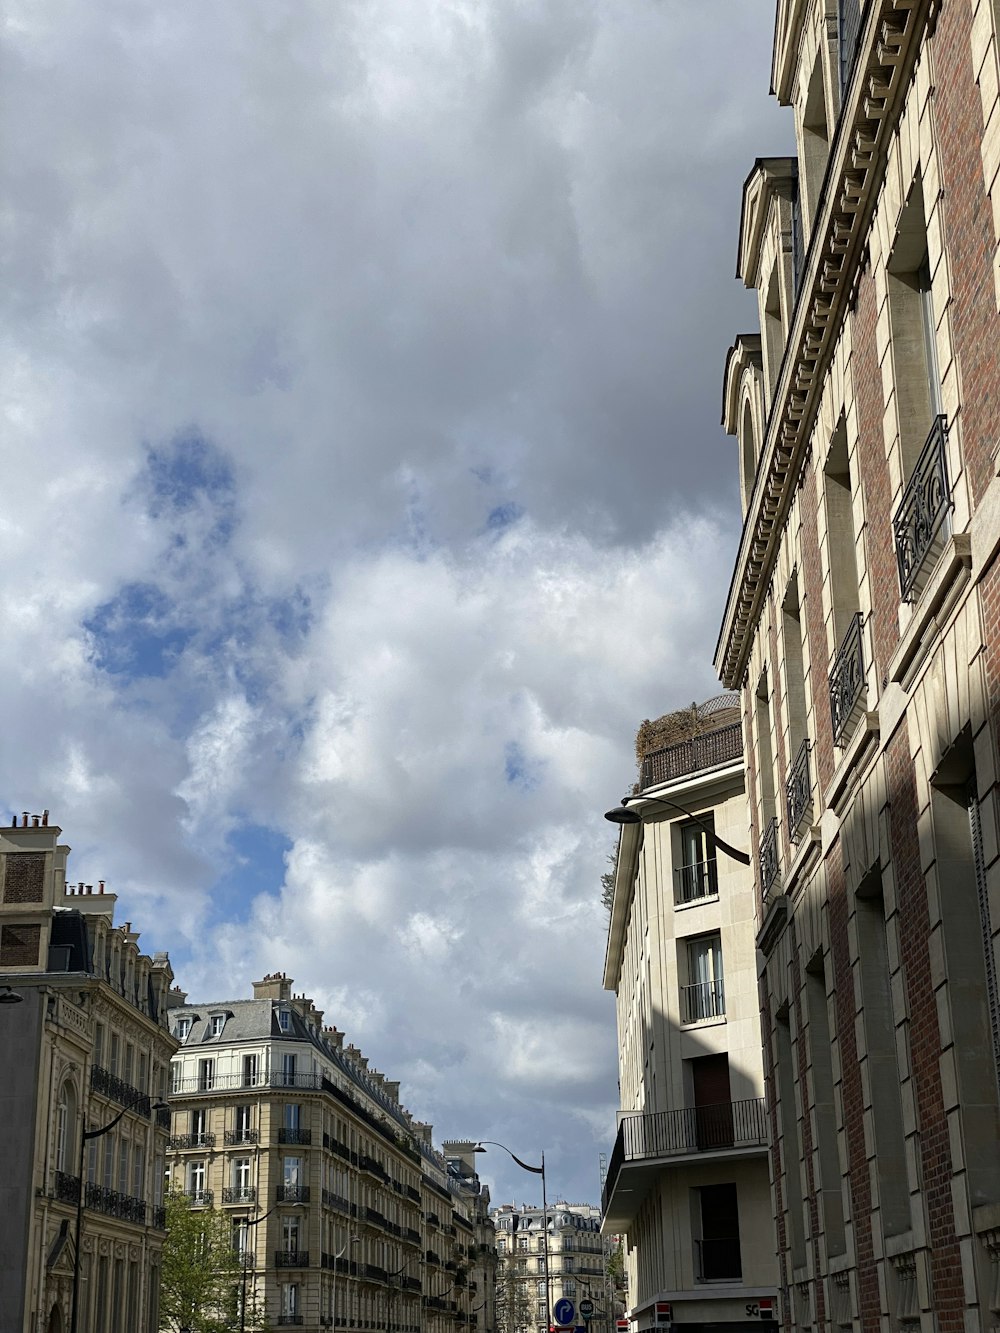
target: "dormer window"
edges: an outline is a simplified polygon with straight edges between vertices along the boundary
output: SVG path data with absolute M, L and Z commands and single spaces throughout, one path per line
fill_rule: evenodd
M 221 1014 L 215 1014 L 210 1017 L 210 1035 L 213 1037 L 221 1036 L 225 1023 L 225 1015 Z
M 278 1021 L 280 1029 L 284 1032 L 290 1031 L 290 1012 L 286 1009 L 280 1009 L 278 1012 Z
M 192 1020 L 187 1017 L 178 1019 L 175 1030 L 175 1035 L 179 1041 L 185 1042 L 190 1035 L 192 1024 Z

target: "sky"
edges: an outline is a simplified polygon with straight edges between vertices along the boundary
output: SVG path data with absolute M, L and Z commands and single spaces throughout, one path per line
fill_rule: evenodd
M 0 611 L 0 812 L 50 809 L 71 848 L 70 881 L 106 881 L 148 952 L 169 949 L 178 982 L 194 1000 L 248 997 L 253 979 L 284 970 L 386 1077 L 401 1081 L 403 1104 L 444 1138 L 491 1138 L 531 1161 L 545 1151 L 550 1199 L 598 1201 L 600 1155 L 613 1147 L 617 1098 L 613 997 L 601 990 L 607 921 L 599 880 L 616 837 L 602 815 L 635 781 L 634 736 L 640 722 L 719 692 L 710 663 L 739 532 L 735 444 L 719 428 L 723 358 L 735 334 L 755 326 L 755 304 L 734 278 L 741 185 L 756 156 L 789 150 L 791 122 L 768 94 L 774 7 L 770 0 L 112 0 L 9 0 L 0 74 L 0 121 L 11 128 L 0 157 L 3 451 Z M 479 1161 L 495 1200 L 537 1201 L 535 1182 L 496 1150 Z

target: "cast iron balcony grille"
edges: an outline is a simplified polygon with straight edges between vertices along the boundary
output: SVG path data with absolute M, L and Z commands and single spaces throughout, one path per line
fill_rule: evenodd
M 688 740 L 649 752 L 642 760 L 640 784 L 642 789 L 654 786 L 682 775 L 742 758 L 742 723 L 738 722 Z
M 256 1145 L 259 1141 L 259 1136 L 258 1131 L 246 1129 L 247 1130 L 226 1130 L 224 1133 L 224 1142 L 225 1146 Z
M 102 1067 L 95 1065 L 91 1069 L 91 1087 L 93 1091 L 105 1095 L 127 1110 L 134 1110 L 148 1117 L 151 1110 L 151 1102 L 148 1096 Z
M 173 1149 L 204 1148 L 215 1148 L 216 1134 L 209 1132 L 199 1132 L 171 1136 L 169 1140 L 169 1146 Z
M 173 1078 L 171 1089 L 172 1093 L 186 1095 L 232 1089 L 245 1089 L 248 1085 L 242 1074 L 221 1075 L 217 1073 L 209 1077 L 199 1075 Z M 286 1073 L 279 1070 L 258 1076 L 255 1086 L 275 1088 L 294 1088 L 318 1091 L 323 1087 L 321 1074 L 308 1073 Z
M 945 515 L 952 507 L 946 460 L 947 420 L 945 416 L 939 414 L 934 420 L 930 432 L 905 489 L 893 523 L 901 595 L 904 602 L 913 600 L 915 582 L 939 532 Z
M 695 1241 L 698 1280 L 705 1282 L 731 1280 L 740 1280 L 742 1276 L 740 1245 L 739 1237 L 727 1238 L 699 1239 Z
M 349 1215 L 350 1208 L 348 1200 L 335 1192 L 324 1188 L 322 1191 L 322 1202 L 324 1206 Z
M 682 904 L 718 894 L 716 861 L 714 857 L 708 860 L 675 868 L 676 883 L 675 890 L 675 903 Z
M 256 1199 L 256 1186 L 235 1186 L 233 1187 L 224 1187 L 222 1193 L 222 1203 L 227 1204 L 235 1204 L 254 1203 Z
M 204 1189 L 193 1189 L 186 1192 L 190 1207 L 211 1207 L 213 1203 L 214 1193 L 212 1190 Z
M 304 1320 L 304 1316 L 300 1314 L 286 1313 L 282 1313 L 278 1315 L 277 1322 L 279 1326 L 299 1326 L 303 1324 Z
M 312 1143 L 311 1129 L 294 1127 L 281 1127 L 278 1132 L 278 1143 L 283 1144 L 308 1146 Z
M 766 826 L 760 843 L 759 856 L 762 895 L 765 900 L 778 878 L 779 870 L 777 826 L 777 817 L 772 817 Z
M 86 1183 L 84 1200 L 86 1207 L 95 1209 L 113 1217 L 141 1225 L 146 1223 L 146 1205 L 143 1200 L 126 1195 L 104 1186 L 93 1183 Z
M 862 647 L 862 619 L 859 611 L 852 617 L 845 635 L 832 664 L 829 678 L 831 713 L 834 743 L 840 745 L 852 714 L 864 686 L 864 663 Z
M 54 1187 L 54 1197 L 58 1200 L 63 1202 L 74 1203 L 78 1202 L 80 1194 L 80 1178 L 57 1170 L 55 1174 Z
M 285 1184 L 277 1186 L 276 1201 L 286 1203 L 301 1202 L 306 1203 L 310 1201 L 310 1187 L 306 1185 Z
M 809 766 L 810 741 L 806 739 L 801 744 L 794 760 L 786 785 L 786 806 L 789 831 L 793 841 L 797 839 L 798 831 L 808 812 L 811 804 L 811 788 Z
M 309 1266 L 309 1252 L 298 1250 L 277 1250 L 274 1255 L 276 1268 L 304 1268 Z
M 682 1008 L 682 1022 L 690 1023 L 725 1015 L 724 983 L 722 977 L 709 981 L 691 984 L 681 988 Z

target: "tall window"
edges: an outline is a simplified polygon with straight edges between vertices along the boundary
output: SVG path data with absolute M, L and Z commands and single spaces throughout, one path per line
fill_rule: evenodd
M 775 1072 L 778 1097 L 778 1116 L 781 1134 L 781 1167 L 783 1174 L 783 1196 L 786 1209 L 788 1242 L 793 1265 L 800 1268 L 805 1262 L 805 1240 L 803 1210 L 803 1179 L 801 1163 L 802 1154 L 796 1091 L 793 1042 L 789 1010 L 786 1005 L 775 1017 Z
M 240 1157 L 233 1160 L 233 1187 L 244 1192 L 250 1188 L 251 1180 L 251 1159 L 247 1157 Z
M 725 1015 L 725 1003 L 721 941 L 718 933 L 687 940 L 688 985 L 684 989 L 682 1012 L 682 1021 L 693 1022 Z
M 282 1056 L 282 1064 L 281 1068 L 282 1082 L 284 1086 L 296 1086 L 296 1058 L 295 1054 L 285 1053 Z
M 299 1291 L 299 1283 L 281 1283 L 281 1315 L 286 1318 L 298 1315 L 300 1310 Z
M 244 1054 L 242 1058 L 242 1081 L 244 1086 L 256 1086 L 258 1081 L 258 1056 L 255 1052 L 250 1054 Z
M 829 561 L 829 575 L 832 603 L 834 638 L 836 645 L 842 643 L 852 619 L 860 609 L 859 584 L 853 505 L 853 490 L 845 424 L 842 418 L 834 434 L 828 454 L 823 476 L 825 512 Z
M 283 1182 L 286 1187 L 298 1187 L 302 1182 L 302 1158 L 298 1156 L 285 1156 L 282 1160 Z
M 697 821 L 691 821 L 680 826 L 678 832 L 680 848 L 680 863 L 675 873 L 676 880 L 675 889 L 676 901 L 681 904 L 718 893 L 714 839 L 712 835 L 714 828 L 714 814 L 708 812 Z
M 294 1215 L 288 1215 L 281 1218 L 282 1232 L 282 1246 L 285 1252 L 297 1252 L 300 1248 L 300 1223 L 298 1217 Z
M 203 1091 L 210 1090 L 215 1086 L 215 1059 L 201 1059 L 198 1063 L 198 1082 L 199 1090 Z
M 177 1020 L 175 1031 L 176 1038 L 182 1043 L 186 1042 L 190 1034 L 192 1025 L 192 1020 L 188 1017 L 182 1017 Z
M 188 1188 L 190 1193 L 195 1194 L 204 1193 L 206 1177 L 206 1163 L 202 1160 L 190 1162 L 188 1168 Z
M 132 1179 L 132 1195 L 136 1198 L 145 1198 L 144 1180 L 145 1154 L 143 1145 L 136 1142 L 133 1146 Z
M 224 1015 L 212 1015 L 210 1019 L 210 1036 L 217 1037 L 221 1035 L 224 1027 L 225 1021 Z
M 56 1168 L 66 1174 L 75 1174 L 77 1170 L 75 1148 L 77 1109 L 76 1097 L 73 1085 L 66 1081 L 62 1087 L 57 1112 L 56 1153 Z
M 301 1125 L 301 1104 L 287 1103 L 284 1106 L 284 1125 L 286 1129 L 298 1130 Z
M 755 694 L 755 716 L 758 759 L 757 779 L 762 827 L 775 815 L 775 787 L 771 724 L 771 709 L 769 685 L 766 671 L 761 674 Z
M 252 1131 L 252 1106 L 248 1104 L 240 1104 L 235 1107 L 234 1126 L 235 1132 L 238 1142 L 247 1140 Z
M 191 1111 L 191 1134 L 195 1144 L 203 1143 L 208 1126 L 208 1113 L 207 1108 L 199 1107 Z
M 740 1280 L 742 1273 L 737 1187 L 733 1182 L 700 1187 L 697 1191 L 700 1220 L 700 1238 L 697 1245 L 698 1255 L 698 1277 L 702 1281 Z
M 806 1028 L 814 1103 L 813 1110 L 815 1129 L 813 1140 L 818 1149 L 819 1189 L 827 1252 L 832 1257 L 846 1252 L 846 1242 L 834 1092 L 832 1039 L 829 1021 L 826 972 L 821 950 L 807 965 L 805 976 Z

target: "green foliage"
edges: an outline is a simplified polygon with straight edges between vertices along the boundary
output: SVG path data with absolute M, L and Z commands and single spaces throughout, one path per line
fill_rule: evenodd
M 173 1333 L 182 1328 L 190 1328 L 193 1333 L 229 1333 L 238 1326 L 240 1285 L 242 1274 L 239 1257 L 232 1248 L 231 1218 L 213 1209 L 192 1209 L 183 1192 L 173 1191 L 166 1198 L 167 1234 L 163 1249 L 161 1276 L 160 1333 Z
M 521 1333 L 525 1330 L 534 1328 L 536 1323 L 528 1290 L 529 1281 L 515 1262 L 505 1258 L 499 1261 L 496 1274 L 495 1309 L 496 1333 Z
M 601 898 L 602 904 L 610 914 L 613 904 L 615 880 L 616 876 L 618 855 L 617 848 L 607 855 L 607 860 L 611 868 L 601 875 L 602 894 Z
M 617 1239 L 608 1253 L 606 1267 L 616 1295 L 625 1289 L 626 1281 L 624 1258 L 621 1240 Z

